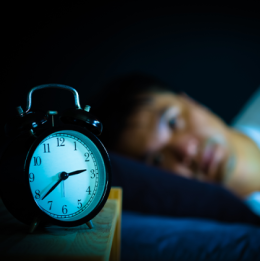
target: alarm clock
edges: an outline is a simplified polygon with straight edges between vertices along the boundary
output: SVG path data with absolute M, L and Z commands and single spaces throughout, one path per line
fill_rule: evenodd
M 10 140 L 4 151 L 0 160 L 0 195 L 4 204 L 11 214 L 20 221 L 31 226 L 31 232 L 38 225 L 46 226 L 52 224 L 64 227 L 78 226 L 87 223 L 90 228 L 92 226 L 91 219 L 97 215 L 104 205 L 109 195 L 111 184 L 111 170 L 109 156 L 104 146 L 97 137 L 102 131 L 102 124 L 90 111 L 90 105 L 81 110 L 77 91 L 69 86 L 58 84 L 47 84 L 34 87 L 27 95 L 27 107 L 25 111 L 18 107 L 17 116 L 6 124 L 5 131 Z M 31 110 L 32 98 L 32 93 L 38 89 L 58 88 L 72 92 L 74 97 L 75 107 L 64 111 L 60 118 L 62 125 L 55 126 L 54 117 L 56 113 L 52 111 L 46 112 Z

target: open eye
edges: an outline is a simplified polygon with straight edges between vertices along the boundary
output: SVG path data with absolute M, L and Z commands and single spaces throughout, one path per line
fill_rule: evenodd
M 147 153 L 146 155 L 142 157 L 143 161 L 147 163 L 148 165 L 159 166 L 160 166 L 163 160 L 163 155 L 158 153 Z
M 156 166 L 160 166 L 163 160 L 163 156 L 161 154 L 157 154 L 155 155 L 154 156 L 152 162 L 153 165 Z
M 173 130 L 174 129 L 176 129 L 177 125 L 178 122 L 177 122 L 179 114 L 180 114 L 180 110 L 177 106 L 173 106 L 168 108 L 167 108 L 164 112 L 162 116 L 163 121 L 167 126 L 169 128 Z
M 176 121 L 177 123 L 176 118 L 171 118 L 168 122 L 168 124 L 171 129 L 175 129 L 176 127 Z

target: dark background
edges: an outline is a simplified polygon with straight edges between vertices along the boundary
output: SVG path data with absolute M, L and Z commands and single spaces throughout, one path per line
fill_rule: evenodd
M 91 97 L 98 92 L 107 81 L 122 74 L 135 71 L 151 74 L 166 82 L 174 89 L 182 90 L 211 109 L 229 123 L 249 97 L 260 85 L 260 28 L 259 7 L 252 5 L 204 5 L 180 4 L 168 5 L 162 2 L 141 1 L 121 2 L 108 1 L 89 4 L 42 5 L 10 5 L 3 9 L 4 17 L 1 31 L 3 47 L 3 79 L 1 87 L 1 134 L 5 122 L 15 113 L 14 107 L 21 105 L 25 110 L 27 93 L 34 86 L 46 83 L 59 83 L 72 86 L 78 90 L 82 108 L 87 103 L 91 105 Z M 61 110 L 73 106 L 72 94 L 58 90 L 40 90 L 33 95 L 32 109 Z

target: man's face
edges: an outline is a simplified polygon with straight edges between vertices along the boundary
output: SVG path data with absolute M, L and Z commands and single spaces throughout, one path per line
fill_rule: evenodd
M 231 149 L 229 145 L 229 129 L 224 122 L 206 108 L 184 95 L 176 95 L 170 92 L 166 93 L 149 93 L 141 95 L 139 98 L 147 98 L 145 103 L 137 108 L 127 121 L 127 125 L 120 138 L 116 149 L 120 152 L 130 157 L 144 161 L 149 164 L 154 165 L 181 175 L 187 177 L 192 177 L 204 180 L 212 180 L 216 181 L 221 179 L 225 171 L 228 160 L 231 155 Z

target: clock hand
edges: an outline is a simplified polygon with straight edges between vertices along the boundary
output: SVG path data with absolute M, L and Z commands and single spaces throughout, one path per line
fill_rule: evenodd
M 69 176 L 82 173 L 83 172 L 87 170 L 85 169 L 83 170 L 79 170 L 72 172 L 68 173 L 64 172 L 61 172 L 59 175 L 59 179 L 50 189 L 44 196 L 42 199 L 42 200 L 48 195 L 58 186 L 60 182 L 66 180 Z
M 64 179 L 61 184 L 62 184 L 62 197 L 65 197 L 65 185 L 64 181 L 65 183 Z
M 85 169 L 83 170 L 79 170 L 72 172 L 68 173 L 69 176 L 81 173 L 87 170 Z
M 63 179 L 59 179 L 50 189 L 45 195 L 42 199 L 42 200 L 54 190 L 59 184 L 62 180 Z
M 65 172 L 61 172 L 59 175 L 59 179 L 50 189 L 44 196 L 42 199 L 42 200 L 48 195 L 58 186 L 60 182 L 66 180 L 68 178 L 69 174 Z

